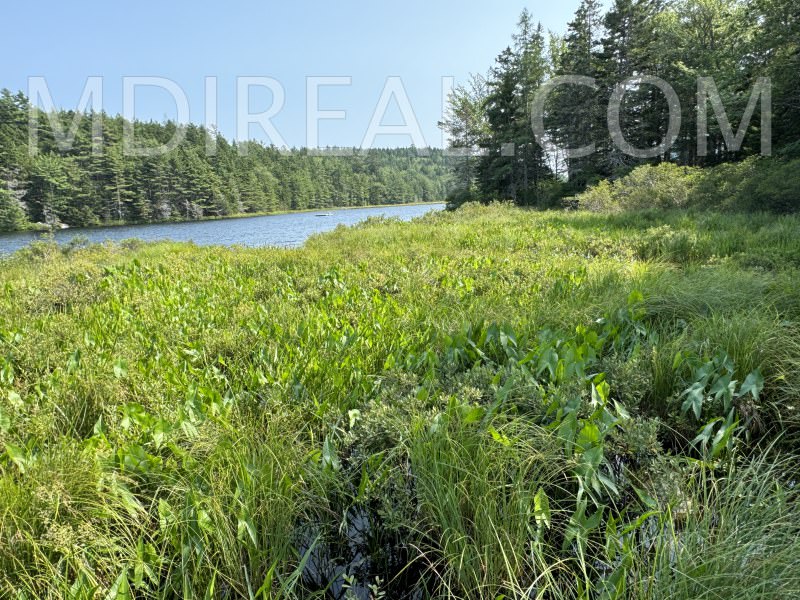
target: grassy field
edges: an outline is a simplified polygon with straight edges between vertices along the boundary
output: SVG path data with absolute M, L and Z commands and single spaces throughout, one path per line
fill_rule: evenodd
M 406 224 L 382 219 L 312 238 L 301 250 L 201 248 L 172 244 L 105 246 L 63 249 L 41 243 L 0 263 L 0 598 L 25 598 L 523 598 L 771 599 L 800 597 L 800 507 L 797 496 L 800 380 L 800 218 L 684 212 L 538 213 L 497 206 L 469 207 Z

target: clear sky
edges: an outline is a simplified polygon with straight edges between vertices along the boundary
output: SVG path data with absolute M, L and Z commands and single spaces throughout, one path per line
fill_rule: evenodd
M 519 14 L 525 6 L 548 30 L 563 32 L 580 0 L 407 0 L 399 2 L 372 0 L 309 0 L 249 2 L 238 0 L 214 3 L 197 0 L 82 1 L 70 2 L 46 0 L 37 3 L 9 2 L 2 8 L 4 29 L 0 38 L 0 54 L 3 58 L 0 87 L 27 91 L 29 76 L 45 76 L 56 106 L 75 109 L 88 76 L 103 76 L 103 109 L 114 114 L 122 112 L 123 76 L 152 76 L 172 79 L 187 93 L 192 122 L 203 123 L 205 112 L 205 76 L 217 76 L 219 129 L 230 139 L 236 135 L 236 78 L 244 76 L 273 77 L 285 88 L 285 107 L 272 121 L 289 146 L 306 146 L 306 78 L 312 76 L 352 76 L 350 87 L 324 87 L 319 95 L 320 110 L 346 110 L 347 119 L 322 122 L 319 128 L 319 145 L 360 146 L 389 76 L 400 76 L 428 145 L 440 147 L 442 140 L 436 125 L 442 114 L 442 77 L 452 76 L 461 82 L 472 72 L 485 72 L 502 49 L 509 44 Z M 149 87 L 136 92 L 136 118 L 160 120 L 177 117 L 176 105 L 167 92 Z M 256 113 L 267 109 L 273 98 L 266 89 L 253 89 L 249 109 Z M 387 146 L 408 145 L 411 140 L 400 136 L 381 136 L 375 145 Z M 382 124 L 401 125 L 400 111 L 393 102 Z M 257 126 L 251 127 L 249 137 L 266 139 Z

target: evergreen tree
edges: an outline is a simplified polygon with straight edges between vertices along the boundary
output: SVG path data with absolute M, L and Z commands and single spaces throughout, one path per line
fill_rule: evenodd
M 584 86 L 570 86 L 562 86 L 557 93 L 556 104 L 558 108 L 555 115 L 556 128 L 552 136 L 562 147 L 575 149 L 598 143 L 607 130 L 605 123 L 606 112 L 599 95 Z M 601 75 L 599 55 L 602 21 L 599 0 L 582 0 L 573 20 L 569 23 L 557 75 L 573 75 L 596 78 Z M 602 159 L 595 156 L 568 159 L 567 164 L 569 180 L 578 189 L 604 174 L 600 166 Z
M 519 75 L 514 54 L 509 46 L 497 57 L 495 67 L 491 70 L 488 82 L 489 92 L 485 101 L 486 119 L 491 133 L 482 143 L 485 153 L 478 170 L 481 190 L 487 199 L 506 199 L 517 200 L 521 180 L 516 155 L 515 140 L 519 127 L 518 119 L 520 118 L 518 93 Z
M 26 224 L 25 214 L 21 206 L 7 189 L 0 188 L 0 231 L 14 231 L 23 228 Z
M 536 204 L 542 202 L 541 184 L 552 175 L 545 156 L 544 150 L 535 139 L 531 122 L 531 107 L 536 91 L 544 84 L 549 74 L 543 28 L 541 23 L 534 26 L 529 12 L 525 10 L 522 14 L 518 26 L 518 32 L 514 37 L 514 49 L 519 84 L 517 92 L 518 101 L 516 111 L 514 143 L 521 176 L 521 187 L 522 191 L 520 200 L 521 204 Z
M 778 148 L 784 148 L 784 153 L 800 157 L 800 71 L 800 4 L 795 0 L 753 0 L 747 4 L 743 22 L 760 24 L 753 30 L 749 51 L 746 55 L 750 58 L 748 83 L 752 86 L 752 80 L 758 76 L 769 76 L 772 82 L 773 106 L 773 143 Z
M 44 223 L 52 226 L 63 223 L 69 212 L 71 199 L 75 193 L 74 178 L 74 163 L 67 159 L 54 154 L 47 154 L 36 157 L 33 161 L 30 178 L 30 187 L 24 199 L 29 207 L 32 220 Z
M 598 76 L 601 89 L 598 99 L 602 106 L 607 106 L 618 84 L 637 75 L 658 75 L 658 62 L 652 60 L 652 47 L 649 27 L 655 15 L 661 10 L 660 1 L 646 0 L 616 0 L 603 20 L 605 34 L 602 40 Z M 652 132 L 647 129 L 655 121 L 657 128 L 663 115 L 663 106 L 654 106 L 652 102 L 658 103 L 658 93 L 644 85 L 641 89 L 627 89 L 621 113 L 625 117 L 621 123 L 623 136 L 635 147 L 640 148 L 659 142 L 658 131 Z M 604 132 L 597 137 L 599 171 L 608 174 L 633 166 L 638 160 L 625 154 L 613 144 L 602 120 L 607 115 L 601 114 L 597 131 Z

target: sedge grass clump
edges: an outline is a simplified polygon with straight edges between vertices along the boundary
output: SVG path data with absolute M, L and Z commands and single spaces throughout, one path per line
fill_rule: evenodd
M 514 597 L 552 582 L 561 568 L 557 557 L 550 556 L 543 538 L 544 523 L 552 518 L 547 505 L 546 494 L 564 483 L 563 463 L 559 459 L 558 441 L 542 430 L 516 422 L 499 427 L 481 427 L 470 419 L 472 412 L 468 407 L 452 404 L 433 420 L 420 422 L 410 442 L 410 457 L 422 519 L 420 524 L 426 540 L 421 552 L 431 571 L 436 573 L 441 586 L 449 595 L 467 597 L 496 597 L 502 593 Z
M 691 599 L 711 596 L 739 599 L 780 598 L 793 597 L 800 593 L 800 576 L 796 568 L 797 553 L 800 549 L 800 518 L 793 480 L 797 473 L 795 460 L 767 453 L 744 460 L 739 466 L 730 466 L 719 473 L 712 472 L 704 465 L 690 467 L 692 483 L 660 518 L 657 527 L 645 535 L 648 543 L 641 545 L 633 562 L 636 575 L 627 583 L 630 597 L 653 599 L 662 598 Z

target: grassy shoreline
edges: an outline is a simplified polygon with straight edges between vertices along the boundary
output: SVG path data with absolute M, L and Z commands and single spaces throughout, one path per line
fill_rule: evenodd
M 294 214 L 332 212 L 345 210 L 418 206 L 441 204 L 446 204 L 446 200 L 436 201 L 389 204 L 380 204 L 360 206 L 347 206 L 310 209 L 302 209 L 266 212 L 248 213 L 242 213 L 220 216 L 205 216 L 194 219 L 171 219 L 141 222 L 124 222 L 114 221 L 97 225 L 90 225 L 70 227 L 66 230 L 99 229 L 116 227 L 135 226 L 214 221 Z M 31 232 L 36 233 L 47 233 L 52 230 L 46 225 L 33 223 L 22 229 L 10 231 L 0 231 L 0 235 L 7 234 Z
M 0 515 L 0 596 L 37 598 L 314 597 L 404 597 L 530 597 L 531 591 L 553 598 L 774 598 L 800 595 L 800 511 L 796 487 L 800 425 L 800 248 L 799 217 L 658 211 L 615 214 L 541 213 L 502 206 L 469 206 L 404 223 L 373 222 L 312 237 L 300 250 L 213 248 L 168 243 L 62 249 L 51 247 L 10 257 L 0 275 Z

